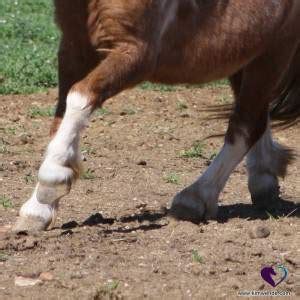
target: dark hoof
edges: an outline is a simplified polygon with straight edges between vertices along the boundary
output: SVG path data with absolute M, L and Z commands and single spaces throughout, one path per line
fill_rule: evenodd
M 254 194 L 251 195 L 252 202 L 257 209 L 263 210 L 272 209 L 276 208 L 279 204 L 281 199 L 280 198 L 279 193 L 280 195 L 279 187 L 271 187 L 273 188 L 268 188 L 267 190 Z
M 191 186 L 185 189 L 178 194 L 174 198 L 170 209 L 169 214 L 175 218 L 181 220 L 190 221 L 194 223 L 199 223 L 204 220 L 212 219 L 216 218 L 217 214 L 218 207 L 216 201 L 209 201 L 205 202 L 202 198 L 197 191 L 197 189 L 193 184 Z

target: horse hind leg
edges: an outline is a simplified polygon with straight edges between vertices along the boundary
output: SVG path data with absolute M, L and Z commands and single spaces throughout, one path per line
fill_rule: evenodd
M 210 166 L 198 180 L 175 196 L 171 208 L 171 213 L 174 217 L 198 222 L 202 219 L 208 219 L 217 216 L 218 198 L 230 175 L 234 169 L 253 146 L 262 138 L 258 146 L 267 142 L 268 133 L 263 137 L 268 125 L 269 103 L 275 87 L 281 82 L 283 73 L 287 70 L 292 54 L 293 45 L 287 45 L 286 51 L 279 53 L 276 51 L 268 53 L 260 57 L 244 68 L 243 72 L 233 78 L 234 83 L 233 85 L 235 97 L 235 107 L 231 117 L 225 139 L 225 143 L 221 151 Z M 272 142 L 269 148 L 272 149 L 273 155 L 277 157 L 278 165 L 274 173 L 279 175 L 284 173 L 289 159 L 290 155 L 283 155 L 284 151 L 276 144 Z M 272 187 L 277 183 L 277 179 L 270 183 Z M 264 189 L 268 189 L 265 183 L 262 183 Z M 257 152 L 254 147 L 253 153 Z
M 258 142 L 252 147 L 247 156 L 248 186 L 251 196 L 253 204 L 259 208 L 269 208 L 275 205 L 279 199 L 279 188 L 278 177 L 285 177 L 289 163 L 292 161 L 294 156 L 291 150 L 281 145 L 273 140 L 270 127 L 268 126 L 265 132 Z

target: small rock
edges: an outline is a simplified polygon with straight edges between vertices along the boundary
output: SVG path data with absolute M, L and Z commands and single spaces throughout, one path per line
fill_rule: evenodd
M 42 280 L 38 278 L 25 277 L 21 276 L 16 276 L 15 279 L 15 285 L 20 287 L 24 287 L 33 286 L 38 284 L 42 282 Z
M 182 118 L 188 118 L 192 116 L 188 113 L 186 112 L 185 112 L 183 113 L 181 113 L 180 116 Z
M 201 273 L 201 268 L 197 265 L 193 265 L 191 269 L 191 273 L 196 276 L 199 276 Z
M 237 271 L 236 271 L 235 275 L 240 275 L 238 276 L 246 275 L 246 272 L 241 270 Z
M 241 282 L 235 278 L 229 278 L 226 282 L 226 286 L 228 286 L 234 289 L 235 290 L 241 289 L 240 288 L 241 286 Z
M 269 236 L 270 235 L 270 231 L 268 227 L 264 226 L 257 226 L 257 227 L 250 231 L 249 234 L 250 238 L 254 239 L 259 238 L 265 238 Z
M 299 269 L 300 267 L 300 255 L 296 254 L 292 255 L 293 254 L 286 254 L 284 257 L 285 261 L 297 269 Z
M 31 135 L 24 133 L 20 135 L 19 138 L 21 142 L 21 144 L 25 145 L 26 144 L 32 144 L 33 142 L 32 137 L 31 139 Z
M 293 285 L 295 283 L 295 279 L 292 277 L 291 277 L 287 279 L 286 283 L 289 285 Z
M 52 281 L 54 278 L 53 274 L 52 274 L 48 272 L 42 272 L 39 277 L 40 280 L 45 281 Z
M 19 116 L 12 116 L 14 117 L 10 117 L 9 120 L 13 122 L 17 122 L 21 119 L 20 118 Z
M 147 166 L 147 162 L 145 160 L 141 160 L 137 162 L 137 165 L 143 166 Z
M 141 203 L 137 205 L 136 204 L 136 208 L 142 210 L 143 210 L 147 207 L 147 203 Z
M 36 247 L 38 243 L 39 242 L 35 239 L 31 238 L 27 238 L 24 244 L 23 249 L 23 250 L 32 249 Z
M 262 251 L 258 250 L 254 250 L 251 254 L 253 256 L 262 257 L 263 255 Z
M 81 272 L 77 272 L 73 274 L 71 274 L 70 278 L 73 279 L 82 279 L 83 278 L 83 274 Z

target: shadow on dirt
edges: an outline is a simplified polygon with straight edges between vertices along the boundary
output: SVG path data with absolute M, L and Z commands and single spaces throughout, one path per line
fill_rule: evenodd
M 115 228 L 109 229 L 105 229 L 103 232 L 106 234 L 111 234 L 115 232 L 120 233 L 127 233 L 138 230 L 148 231 L 151 230 L 158 229 L 168 224 L 168 222 L 158 222 L 167 216 L 167 210 L 168 209 L 164 208 L 158 211 L 154 211 L 146 210 L 142 212 L 136 213 L 129 215 L 123 216 L 119 218 L 105 218 L 99 213 L 93 214 L 80 224 L 75 221 L 68 222 L 62 225 L 61 229 L 68 231 L 78 227 L 89 226 L 107 225 L 122 224 L 137 222 L 141 224 L 136 224 L 134 224 L 138 226 L 119 226 Z M 144 221 L 148 224 L 142 224 Z
M 297 203 L 281 199 L 276 203 L 276 205 L 268 209 L 259 209 L 251 204 L 245 204 L 239 203 L 237 204 L 220 206 L 218 214 L 218 221 L 222 223 L 226 222 L 231 219 L 236 218 L 240 218 L 244 219 L 253 220 L 259 219 L 264 220 L 271 218 L 276 219 L 282 217 L 296 217 L 300 218 L 300 203 Z
M 75 228 L 87 226 L 91 227 L 101 225 L 110 225 L 113 227 L 102 230 L 104 234 L 121 233 L 127 233 L 138 230 L 146 231 L 158 229 L 168 225 L 167 216 L 169 215 L 169 211 L 165 208 L 155 211 L 148 210 L 119 217 L 120 218 L 104 218 L 99 212 L 90 216 L 84 221 L 80 223 L 73 221 L 63 224 L 61 228 L 62 230 L 69 231 Z M 300 203 L 280 199 L 275 206 L 269 209 L 259 209 L 251 204 L 238 203 L 236 204 L 219 206 L 218 219 L 217 217 L 218 222 L 223 223 L 227 222 L 231 219 L 238 218 L 250 220 L 254 220 L 258 219 L 265 220 L 271 218 L 276 219 L 282 217 L 300 217 Z M 204 221 L 199 220 L 198 222 L 192 222 L 198 224 Z

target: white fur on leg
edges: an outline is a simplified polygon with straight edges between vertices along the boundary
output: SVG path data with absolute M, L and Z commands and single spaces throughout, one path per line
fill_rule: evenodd
M 77 92 L 71 92 L 67 98 L 67 106 L 65 114 L 61 124 L 55 136 L 48 146 L 45 159 L 40 168 L 38 176 L 39 182 L 32 196 L 22 207 L 20 211 L 20 215 L 14 227 L 14 231 L 25 231 L 42 230 L 46 229 L 55 218 L 59 200 L 70 191 L 71 184 L 78 174 L 81 157 L 79 150 L 79 145 L 80 131 L 85 127 L 92 110 L 87 97 L 83 96 Z
M 80 167 L 81 156 L 79 150 L 79 144 L 80 132 L 86 125 L 91 112 L 91 108 L 89 105 L 87 97 L 81 95 L 77 92 L 71 92 L 67 98 L 67 107 L 65 115 L 59 128 L 55 136 L 48 146 L 45 159 L 39 170 L 39 181 L 48 185 L 69 184 L 76 178 L 76 171 L 78 171 Z
M 39 187 L 38 183 L 30 199 L 22 205 L 19 214 L 19 218 L 14 226 L 13 231 L 17 232 L 21 231 L 44 230 L 52 223 L 54 223 L 56 217 L 56 213 L 58 206 L 58 201 L 55 201 L 50 204 L 46 204 L 42 203 L 38 200 L 38 196 L 37 192 Z
M 234 144 L 225 143 L 221 151 L 203 175 L 193 184 L 185 189 L 176 196 L 172 204 L 172 210 L 175 210 L 175 215 L 179 214 L 179 219 L 181 211 L 197 211 L 198 217 L 212 218 L 216 216 L 218 196 L 224 187 L 231 173 L 240 162 L 247 152 L 248 148 L 243 137 L 241 136 L 236 136 Z

